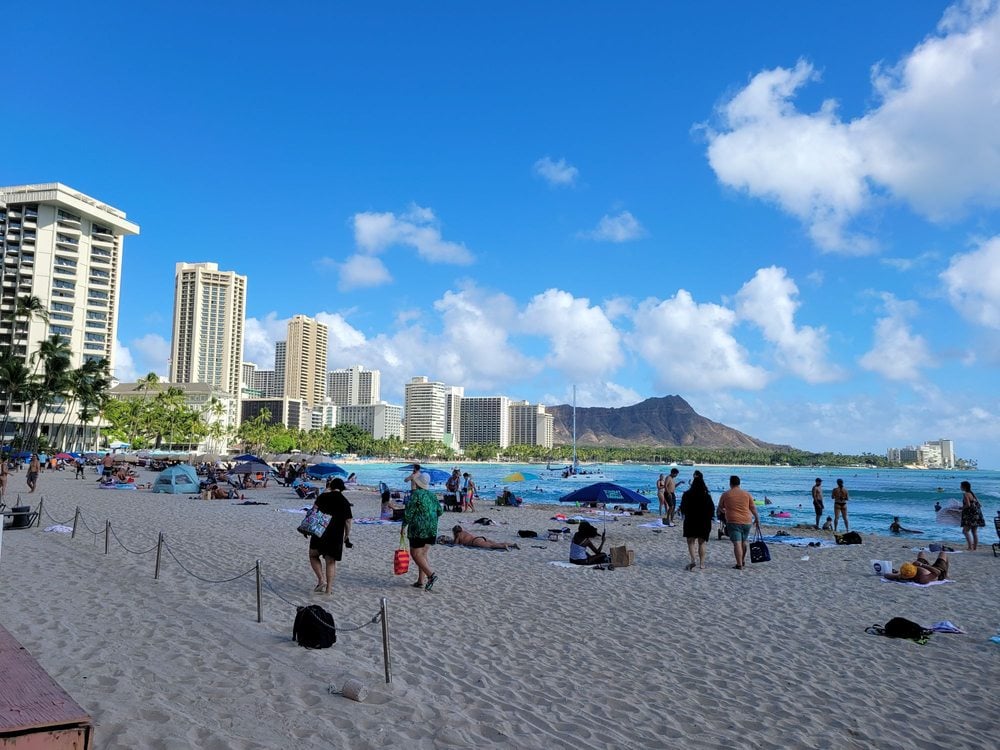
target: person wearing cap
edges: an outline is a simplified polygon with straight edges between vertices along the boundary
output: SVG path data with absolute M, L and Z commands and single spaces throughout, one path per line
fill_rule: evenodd
M 921 550 L 918 555 L 916 560 L 901 565 L 898 571 L 884 574 L 884 578 L 895 581 L 913 582 L 919 584 L 926 584 L 938 581 L 945 581 L 948 577 L 949 564 L 946 552 L 940 551 L 934 563 L 929 562 Z
M 411 483 L 412 489 L 410 497 L 405 507 L 401 532 L 405 532 L 409 540 L 411 557 L 418 567 L 418 578 L 411 586 L 431 591 L 438 578 L 430 567 L 428 557 L 430 546 L 435 544 L 438 532 L 438 519 L 442 512 L 441 506 L 435 494 L 429 491 L 429 476 L 421 471 L 419 464 L 414 464 L 413 473 L 405 480 Z
M 822 479 L 817 477 L 814 485 L 812 489 L 812 500 L 816 516 L 815 529 L 820 529 L 820 522 L 824 509 L 824 505 L 822 487 Z
M 582 521 L 577 532 L 572 537 L 570 548 L 570 562 L 579 565 L 592 565 L 608 562 L 608 554 L 602 552 L 605 539 L 605 533 L 601 533 L 591 524 L 587 521 Z M 595 545 L 593 540 L 600 536 L 600 545 Z

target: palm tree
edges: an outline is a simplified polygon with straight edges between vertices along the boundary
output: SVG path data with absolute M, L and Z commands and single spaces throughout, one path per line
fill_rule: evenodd
M 26 341 L 28 325 L 32 319 L 39 320 L 47 324 L 49 320 L 49 313 L 41 299 L 33 295 L 23 295 L 17 298 L 12 315 L 12 321 L 14 325 L 12 348 L 12 354 L 17 354 L 20 347 L 17 337 L 18 332 L 23 333 L 22 340 Z M 25 325 L 21 327 L 17 326 L 18 319 L 25 319 Z
M 31 376 L 29 368 L 19 359 L 12 357 L 5 357 L 0 363 L 0 392 L 3 396 L 4 401 L 3 420 L 0 426 L 0 443 L 6 434 L 10 413 L 15 403 L 24 404 L 27 398 L 27 390 Z
M 68 390 L 68 374 L 70 367 L 72 351 L 60 335 L 51 335 L 48 339 L 44 340 L 33 354 L 34 365 L 31 376 L 33 385 L 31 402 L 35 405 L 35 416 L 26 430 L 26 438 L 30 446 L 25 447 L 30 450 L 38 445 L 38 432 L 43 412 L 61 399 Z M 27 426 L 30 410 L 26 410 L 24 417 Z

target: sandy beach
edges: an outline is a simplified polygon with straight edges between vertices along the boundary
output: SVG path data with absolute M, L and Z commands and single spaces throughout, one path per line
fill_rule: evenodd
M 431 593 L 409 587 L 416 574 L 392 576 L 399 525 L 356 525 L 330 599 L 313 593 L 304 538 L 295 531 L 303 502 L 281 486 L 245 493 L 254 506 L 147 492 L 99 490 L 90 471 L 82 481 L 68 471 L 43 473 L 36 495 L 26 495 L 23 472 L 11 476 L 7 500 L 46 501 L 41 528 L 5 532 L 0 563 L 0 621 L 94 718 L 97 748 L 549 748 L 771 748 L 982 748 L 995 745 L 1000 723 L 994 686 L 1000 681 L 1000 646 L 988 639 L 997 633 L 997 561 L 990 551 L 993 529 L 984 529 L 980 551 L 952 556 L 951 583 L 924 588 L 882 582 L 871 572 L 870 559 L 912 560 L 916 540 L 866 536 L 864 545 L 816 549 L 771 544 L 772 561 L 735 571 L 729 542 L 711 540 L 707 570 L 689 572 L 681 528 L 642 528 L 654 517 L 622 517 L 607 523 L 608 540 L 636 550 L 635 566 L 604 571 L 550 565 L 568 558 L 568 541 L 550 542 L 544 536 L 556 507 L 495 508 L 482 501 L 476 513 L 443 515 L 439 531 L 486 516 L 498 523 L 477 533 L 522 545 L 510 552 L 434 547 L 430 559 L 440 579 Z M 321 603 L 337 618 L 338 641 L 330 650 L 308 651 L 290 640 L 295 611 L 294 604 Z M 966 634 L 934 634 L 926 645 L 865 634 L 865 627 L 900 615 L 926 625 L 949 619 Z M 384 596 L 388 599 L 394 682 L 384 684 L 380 625 L 352 628 L 370 622 Z M 266 579 L 262 623 L 257 622 L 254 575 L 216 583 L 251 571 L 259 559 Z M 373 492 L 349 491 L 356 519 L 379 515 Z M 360 704 L 335 693 L 349 677 L 363 680 L 370 692 Z M 93 533 L 81 524 L 75 537 L 42 529 L 72 518 L 77 505 Z M 161 530 L 169 546 L 156 581 L 154 545 Z M 114 528 L 110 554 L 105 556 L 104 521 Z M 540 539 L 518 539 L 518 529 L 536 530 Z

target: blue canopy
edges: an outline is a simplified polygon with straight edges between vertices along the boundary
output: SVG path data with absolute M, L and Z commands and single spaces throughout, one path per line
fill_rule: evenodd
M 266 461 L 259 457 L 248 453 L 236 456 L 231 460 L 238 462 L 253 462 L 266 464 Z
M 438 469 L 422 467 L 421 472 L 428 475 L 431 484 L 436 484 L 444 482 L 451 476 L 450 472 Z M 405 470 L 412 472 L 414 464 L 409 464 L 398 468 L 401 471 Z
M 649 498 L 629 489 L 610 482 L 599 482 L 594 484 L 583 487 L 560 498 L 560 502 L 615 504 L 630 503 L 645 504 L 650 502 Z
M 305 472 L 308 476 L 319 478 L 338 474 L 346 476 L 348 472 L 337 464 L 327 462 L 313 465 L 307 468 Z

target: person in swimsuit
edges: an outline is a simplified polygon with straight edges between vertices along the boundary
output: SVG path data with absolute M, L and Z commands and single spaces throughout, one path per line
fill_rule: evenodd
M 484 536 L 476 536 L 465 530 L 459 525 L 455 525 L 452 530 L 454 539 L 454 544 L 469 547 L 475 547 L 489 549 L 500 549 L 504 550 L 515 549 L 521 549 L 516 543 L 507 543 L 490 541 Z
M 916 560 L 911 563 L 904 563 L 899 570 L 883 575 L 886 579 L 896 581 L 906 581 L 923 584 L 946 580 L 948 576 L 949 564 L 946 552 L 940 551 L 934 563 L 929 563 L 923 552 L 919 552 Z
M 822 478 L 816 478 L 814 486 L 812 489 L 812 496 L 813 504 L 816 515 L 815 529 L 820 529 L 820 519 L 824 510 L 824 506 L 822 490 Z
M 849 497 L 848 492 L 844 487 L 842 479 L 837 479 L 837 487 L 832 490 L 832 498 L 834 501 L 834 532 L 836 532 L 839 519 L 842 515 L 845 527 L 845 532 L 850 530 L 847 511 L 847 505 Z
M 890 525 L 889 529 L 891 533 L 896 534 L 904 533 L 917 534 L 924 533 L 921 531 L 907 529 L 901 526 L 898 515 L 896 516 Z

